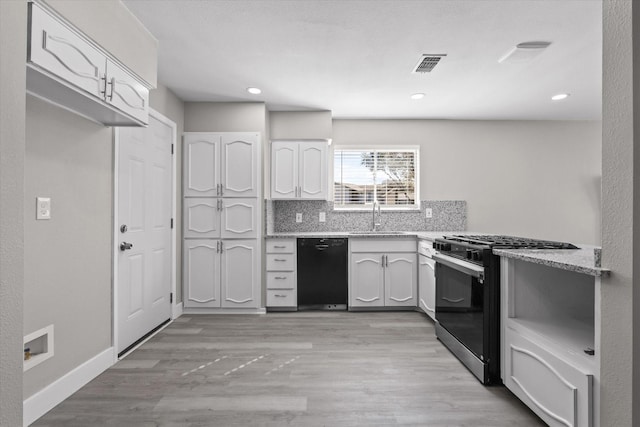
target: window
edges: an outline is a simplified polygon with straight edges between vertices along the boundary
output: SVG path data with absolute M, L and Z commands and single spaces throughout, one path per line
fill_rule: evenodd
M 334 153 L 334 207 L 339 208 L 357 208 L 372 204 L 375 199 L 382 207 L 395 208 L 419 208 L 419 201 L 416 200 L 418 179 L 416 169 L 418 154 L 418 149 L 345 149 L 336 146 Z

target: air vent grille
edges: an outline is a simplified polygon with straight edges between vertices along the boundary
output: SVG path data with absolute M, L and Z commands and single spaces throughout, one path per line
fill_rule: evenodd
M 422 55 L 416 66 L 413 71 L 413 73 L 427 73 L 431 72 L 440 61 L 447 54 L 434 54 L 432 55 Z

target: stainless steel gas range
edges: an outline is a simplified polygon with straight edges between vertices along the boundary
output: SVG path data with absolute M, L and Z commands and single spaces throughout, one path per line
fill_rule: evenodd
M 445 346 L 484 384 L 500 384 L 500 311 L 500 269 L 499 258 L 491 252 L 494 248 L 525 249 L 576 249 L 576 246 L 566 243 L 496 235 L 454 235 L 435 240 L 434 247 L 437 252 L 433 257 L 436 262 L 436 335 Z

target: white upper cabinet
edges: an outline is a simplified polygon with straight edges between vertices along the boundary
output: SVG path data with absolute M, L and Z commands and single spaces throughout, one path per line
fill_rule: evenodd
M 214 197 L 219 195 L 219 170 L 220 166 L 219 153 L 220 136 L 213 134 L 198 133 L 196 134 L 185 134 L 184 139 L 184 148 L 183 155 L 184 169 L 183 173 L 184 185 L 184 197 Z
M 257 158 L 259 137 L 257 133 L 238 134 L 202 133 L 185 133 L 184 140 L 184 197 L 258 197 L 258 175 Z
M 327 187 L 327 141 L 273 141 L 271 149 L 271 199 L 303 199 L 326 200 L 328 196 Z
M 128 73 L 128 72 L 111 60 L 107 59 L 106 86 L 105 96 L 108 103 L 142 122 L 148 122 L 149 106 L 149 90 Z
M 104 54 L 100 52 L 92 45 L 69 28 L 63 25 L 37 5 L 32 3 L 31 30 L 31 43 L 29 47 L 29 61 L 43 68 L 90 94 L 101 98 L 104 94 L 104 82 L 103 77 L 106 73 L 106 63 Z
M 110 55 L 73 26 L 38 3 L 29 3 L 30 13 L 30 27 L 27 57 L 27 91 L 32 94 L 68 109 L 87 118 L 112 126 L 138 126 L 148 124 L 149 87 L 113 59 Z
M 255 197 L 259 194 L 257 186 L 258 180 L 257 154 L 258 134 L 223 134 L 221 137 L 221 177 L 220 181 L 221 187 L 221 196 L 228 197 Z

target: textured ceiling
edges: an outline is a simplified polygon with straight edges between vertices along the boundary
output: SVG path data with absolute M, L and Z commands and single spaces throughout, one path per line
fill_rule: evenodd
M 159 79 L 185 101 L 263 101 L 270 110 L 331 110 L 335 118 L 531 119 L 556 119 L 599 120 L 601 116 L 601 71 L 602 67 L 601 0 L 536 0 L 532 1 L 502 0 L 433 1 L 429 0 L 293 0 L 228 1 L 124 0 L 125 4 L 159 41 Z M 498 63 L 498 59 L 517 44 L 528 41 L 550 41 L 551 46 L 534 59 L 521 63 Z M 447 54 L 430 74 L 412 74 L 413 70 L 422 54 Z M 550 96 L 566 91 L 572 95 L 563 102 L 552 102 Z M 260 87 L 263 92 L 257 96 L 246 93 L 248 86 Z M 422 100 L 410 100 L 410 95 L 417 92 L 426 93 Z

